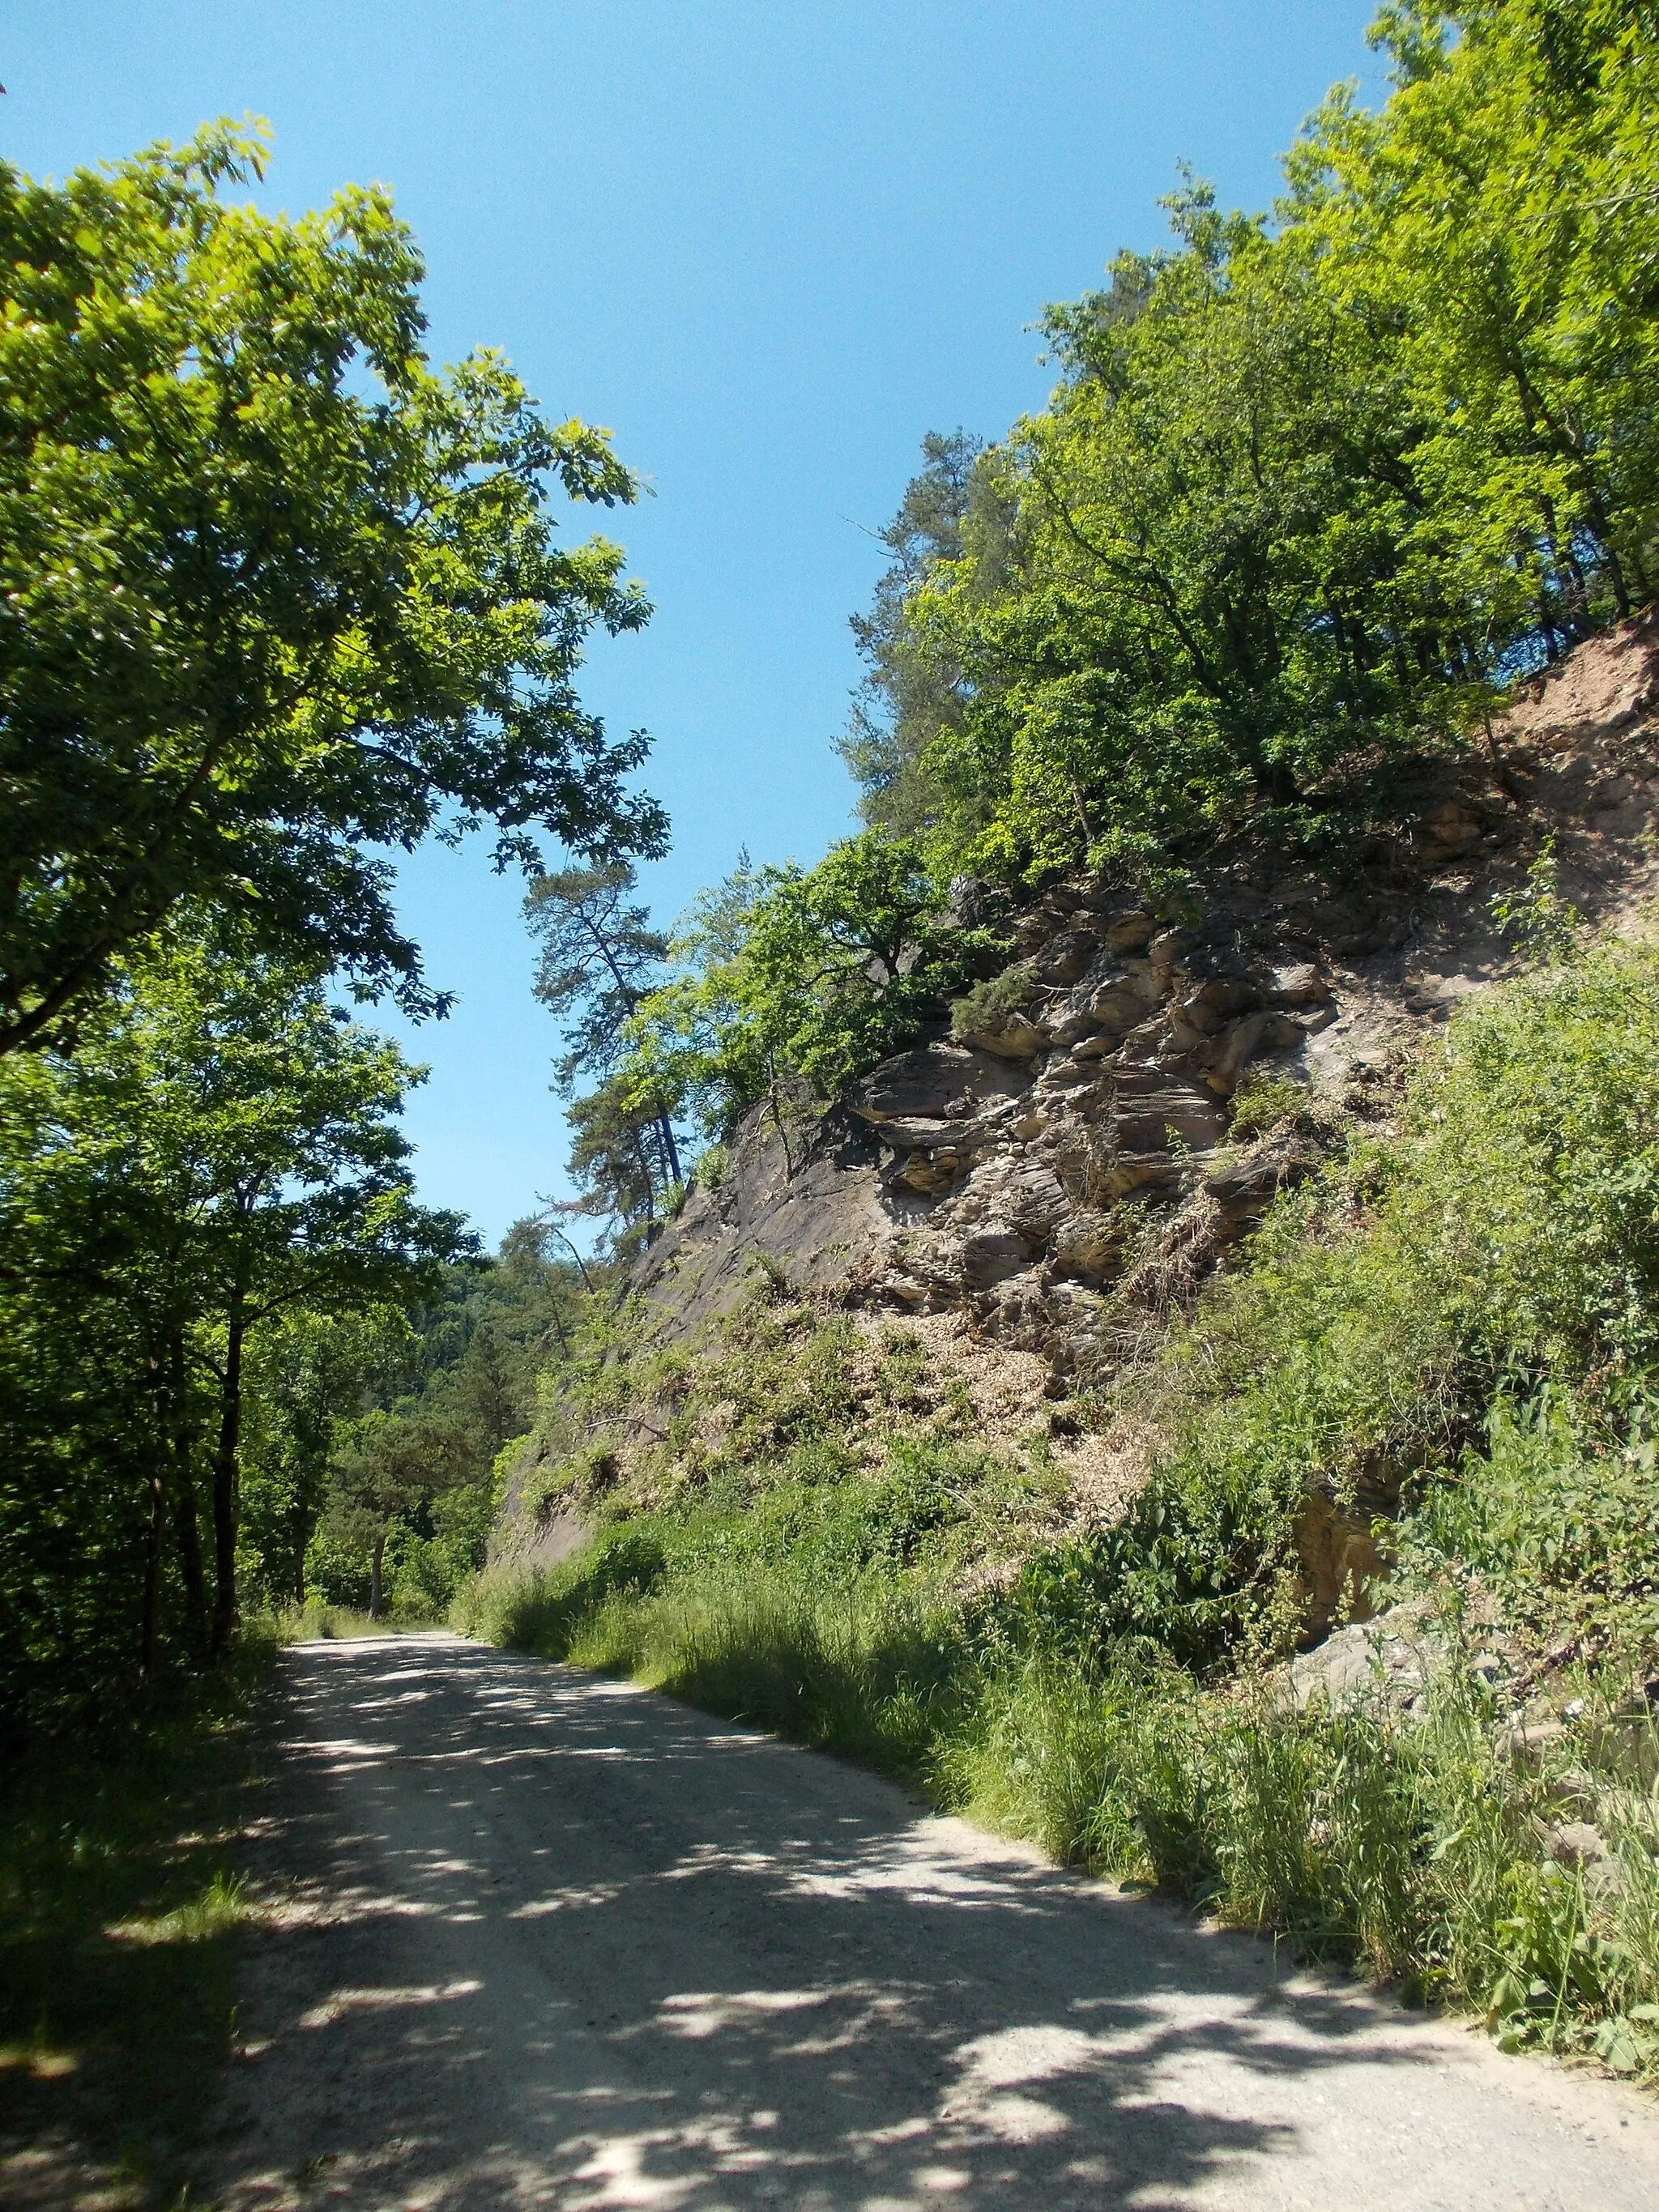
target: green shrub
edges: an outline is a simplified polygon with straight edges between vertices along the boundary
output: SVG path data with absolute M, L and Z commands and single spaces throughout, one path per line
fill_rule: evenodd
M 1648 948 L 1610 947 L 1511 986 L 1462 1016 L 1409 1089 L 1402 1136 L 1387 1146 L 1366 1139 L 1311 1185 L 1277 1203 L 1253 1242 L 1246 1264 L 1212 1289 L 1153 1370 L 1130 1385 L 1130 1405 L 1166 1439 L 1147 1486 L 1119 1522 L 1030 1562 L 1019 1595 L 1035 1633 L 1095 1648 L 1140 1638 L 1200 1668 L 1222 1660 L 1247 1637 L 1280 1640 L 1299 1625 L 1285 1601 L 1299 1506 L 1317 1488 L 1365 1511 L 1410 1480 L 1426 1506 L 1437 1484 L 1454 1481 L 1468 1442 L 1483 1431 L 1496 1394 L 1549 1387 L 1583 1400 L 1585 1420 L 1616 1433 L 1659 1379 L 1659 958 Z M 1652 1462 L 1639 1442 L 1617 1479 L 1632 1546 L 1653 1526 Z M 1534 1468 L 1529 1511 L 1539 1531 L 1566 1499 L 1559 1457 L 1552 1490 Z M 1590 1599 L 1580 1556 L 1550 1571 Z M 1638 1565 L 1604 1566 L 1637 1604 Z M 1517 1570 L 1542 1602 L 1543 1552 Z M 1505 1431 L 1507 1464 L 1519 1481 L 1516 1436 Z M 1587 1501 L 1578 1521 L 1594 1545 L 1594 1515 Z
M 959 1040 L 1001 1030 L 1009 1018 L 1030 1001 L 1037 988 L 1037 978 L 1032 963 L 1022 962 L 981 982 L 951 1004 L 951 1035 Z
M 1537 1647 L 1566 1639 L 1587 1653 L 1638 1653 L 1659 1650 L 1659 1489 L 1650 1413 L 1643 1406 L 1624 1443 L 1595 1449 L 1565 1393 L 1553 1389 L 1527 1405 L 1500 1395 L 1491 1413 L 1485 1451 L 1468 1449 L 1456 1473 L 1431 1483 L 1401 1530 L 1403 1565 L 1419 1580 L 1449 1580 L 1460 1589 L 1480 1587 L 1508 1625 Z
M 1231 1103 L 1230 1128 L 1234 1137 L 1247 1138 L 1261 1134 L 1302 1112 L 1310 1097 L 1307 1087 L 1281 1075 L 1259 1074 L 1247 1079 L 1236 1093 Z
M 663 1543 L 653 1529 L 624 1524 L 608 1531 L 571 1559 L 551 1569 L 487 1569 L 459 1593 L 452 1609 L 452 1623 L 460 1632 L 556 1661 L 567 1657 L 572 1637 L 587 1615 L 617 1592 L 647 1592 L 659 1582 L 666 1564 Z

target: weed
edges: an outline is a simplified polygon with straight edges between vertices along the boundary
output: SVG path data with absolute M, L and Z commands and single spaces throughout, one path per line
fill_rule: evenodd
M 1233 1137 L 1242 1139 L 1260 1135 L 1297 1116 L 1306 1106 L 1309 1096 L 1306 1086 L 1282 1075 L 1261 1074 L 1245 1079 L 1233 1097 L 1229 1126 Z

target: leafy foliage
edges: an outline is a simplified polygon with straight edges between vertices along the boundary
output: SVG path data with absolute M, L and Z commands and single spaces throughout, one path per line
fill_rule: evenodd
M 0 1492 L 1 1712 L 14 1721 L 94 1699 L 157 1668 L 166 1644 L 222 1652 L 237 1626 L 240 1504 L 250 1347 L 302 1315 L 344 1316 L 419 1298 L 434 1285 L 439 1263 L 466 1245 L 456 1218 L 417 1206 L 396 1115 L 414 1073 L 389 1042 L 336 1016 L 316 981 L 210 939 L 126 966 L 124 990 L 85 1020 L 76 1055 L 14 1055 L 0 1077 L 0 1217 L 4 1227 L 0 1413 L 7 1444 Z M 211 1522 L 211 1559 L 204 1559 L 198 1516 L 204 1492 Z
M 688 972 L 642 1000 L 633 1026 L 635 1051 L 625 1070 L 624 1097 L 637 1101 L 663 1095 L 696 1106 L 708 1127 L 724 1133 L 744 1108 L 761 1097 L 778 1102 L 793 1079 L 820 1099 L 831 1099 L 851 1077 L 916 1040 L 976 966 L 996 957 L 1001 941 L 991 929 L 963 927 L 949 917 L 917 843 L 867 833 L 836 846 L 816 868 L 744 869 L 695 915 L 678 943 Z
M 872 817 L 925 837 L 933 869 L 1029 877 L 1079 861 L 1139 878 L 1237 829 L 1328 854 L 1355 851 L 1408 804 L 1407 769 L 1425 748 L 1455 746 L 1486 717 L 1496 688 L 1650 598 L 1659 449 L 1650 404 L 1659 183 L 1650 117 L 1659 74 L 1659 39 L 1649 12 L 1610 0 L 1427 2 L 1383 10 L 1376 33 L 1395 63 L 1395 92 L 1376 115 L 1334 93 L 1290 155 L 1277 225 L 1218 210 L 1208 189 L 1190 180 L 1170 201 L 1174 246 L 1113 260 L 1107 288 L 1047 318 L 1060 379 L 1049 406 L 975 459 L 962 441 L 936 441 L 888 536 L 897 557 L 860 634 L 873 670 L 846 754 Z
M 264 953 L 346 967 L 370 990 L 392 986 L 411 1011 L 441 1007 L 389 906 L 390 872 L 372 848 L 496 823 L 498 860 L 533 862 L 540 829 L 596 854 L 660 849 L 661 812 L 624 788 L 644 741 L 611 743 L 577 702 L 573 678 L 588 632 L 636 629 L 648 611 L 607 541 L 559 550 L 547 490 L 612 506 L 635 491 L 599 431 L 545 422 L 500 357 L 481 353 L 440 376 L 421 356 L 420 259 L 383 193 L 353 190 L 297 222 L 226 201 L 222 188 L 260 173 L 262 143 L 224 126 L 55 186 L 0 168 L 5 288 L 0 359 L 9 431 L 0 455 L 0 1052 L 48 1036 L 66 1042 L 122 946 L 149 936 L 187 897 L 234 910 Z

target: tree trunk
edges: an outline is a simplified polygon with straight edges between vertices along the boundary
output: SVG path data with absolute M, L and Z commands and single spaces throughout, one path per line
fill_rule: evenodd
M 371 1619 L 379 1620 L 381 1613 L 383 1590 L 383 1558 L 387 1537 L 385 1529 L 375 1534 L 372 1554 L 369 1611 Z
M 215 1547 L 216 1583 L 211 1647 L 213 1658 L 222 1658 L 234 1637 L 239 1616 L 235 1569 L 238 1509 L 240 1438 L 242 1404 L 242 1362 L 246 1323 L 240 1297 L 233 1306 L 228 1323 L 222 1392 L 219 1437 L 213 1461 L 212 1494 Z
M 295 1604 L 302 1609 L 306 1601 L 304 1566 L 314 1515 L 302 1506 L 295 1505 L 293 1516 L 294 1547 L 292 1592 Z
M 185 1354 L 182 1337 L 175 1337 L 169 1347 L 169 1387 L 172 1416 L 173 1508 L 175 1542 L 183 1589 L 187 1632 L 195 1657 L 199 1660 L 207 1645 L 209 1628 L 205 1585 L 192 1459 L 194 1438 L 188 1413 Z
M 664 1144 L 671 1182 L 677 1184 L 684 1181 L 677 1144 L 669 1115 L 665 1113 L 659 1116 L 659 1125 Z
M 153 1467 L 149 1476 L 150 1511 L 146 1545 L 141 1613 L 139 1666 L 141 1678 L 149 1682 L 155 1674 L 158 1642 L 161 1571 L 166 1521 L 166 1490 L 161 1470 Z

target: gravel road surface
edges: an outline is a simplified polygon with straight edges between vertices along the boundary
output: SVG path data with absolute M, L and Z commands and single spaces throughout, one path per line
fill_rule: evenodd
M 254 2208 L 796 2208 L 804 2212 L 934 2206 L 1336 2212 L 1653 2212 L 1659 2204 L 1659 2117 L 1636 2093 L 1534 2060 L 1505 2058 L 1475 2034 L 1279 1967 L 1267 1945 L 1200 1930 L 1173 1911 L 1054 1872 L 1026 1851 L 926 1811 L 881 1780 L 610 1681 L 437 1637 L 298 1646 L 288 1653 L 279 1805 L 258 1844 L 261 1885 L 284 1901 L 248 1962 L 237 2061 L 194 2202 Z

